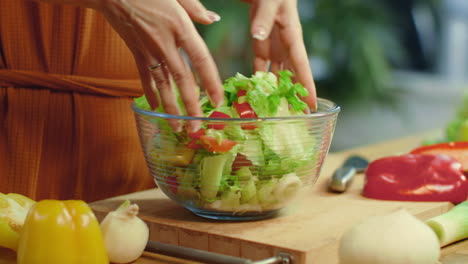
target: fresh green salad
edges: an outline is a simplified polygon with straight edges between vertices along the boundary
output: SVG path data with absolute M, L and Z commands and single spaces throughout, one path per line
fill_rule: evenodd
M 306 178 L 316 167 L 317 159 L 317 148 L 315 138 L 308 128 L 310 125 L 306 119 L 297 118 L 292 120 L 252 122 L 245 121 L 227 122 L 223 121 L 203 122 L 201 129 L 193 133 L 185 132 L 175 133 L 164 120 L 155 120 L 159 130 L 153 137 L 145 150 L 154 175 L 157 179 L 158 183 L 169 196 L 185 204 L 216 211 L 240 213 L 247 212 L 260 212 L 278 209 L 293 198 L 306 182 Z M 258 72 L 249 78 L 240 74 L 226 80 L 224 84 L 225 100 L 222 106 L 214 108 L 205 96 L 200 101 L 205 117 L 229 119 L 227 118 L 252 119 L 271 117 L 303 116 L 307 106 L 298 96 L 307 96 L 308 92 L 301 84 L 292 82 L 290 71 L 280 71 L 277 78 L 273 73 Z M 136 106 L 146 110 L 150 109 L 145 97 L 135 99 Z

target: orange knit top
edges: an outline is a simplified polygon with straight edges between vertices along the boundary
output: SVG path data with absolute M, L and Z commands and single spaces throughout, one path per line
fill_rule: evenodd
M 133 115 L 130 106 L 132 98 L 142 94 L 135 64 L 130 52 L 117 34 L 100 14 L 88 9 L 34 2 L 29 0 L 0 0 L 0 193 L 17 192 L 35 199 L 82 199 L 90 201 L 149 188 L 154 186 L 143 158 Z

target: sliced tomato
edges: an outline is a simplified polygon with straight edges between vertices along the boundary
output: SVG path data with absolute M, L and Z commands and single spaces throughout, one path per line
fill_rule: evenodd
M 201 149 L 204 147 L 199 143 L 201 142 L 197 139 L 195 139 L 191 140 L 189 143 L 188 142 L 186 146 L 191 149 Z
M 193 132 L 188 133 L 189 138 L 192 139 L 198 139 L 201 137 L 199 136 L 205 135 L 205 131 L 206 130 L 202 129 L 197 130 L 199 131 Z
M 227 125 L 222 122 L 213 121 L 213 123 L 207 125 L 208 128 L 219 130 L 223 130 L 225 127 Z M 213 111 L 210 115 L 209 117 L 212 118 L 222 118 L 226 119 L 231 117 L 229 115 L 222 112 L 217 111 Z
M 236 110 L 241 118 L 257 118 L 257 116 L 253 109 L 252 108 L 249 103 L 242 103 L 240 104 L 236 102 L 233 102 L 233 105 Z
M 453 142 L 441 143 L 423 146 L 414 149 L 409 153 L 414 154 L 434 154 L 432 155 L 440 154 L 444 154 L 452 157 L 459 161 L 462 165 L 464 171 L 468 171 L 468 141 L 459 141 L 457 142 Z
M 240 118 L 258 118 L 257 114 L 255 112 L 252 108 L 249 103 L 242 103 L 240 104 L 236 102 L 233 102 L 233 105 L 236 110 L 238 113 Z M 257 126 L 255 124 L 251 123 L 242 123 L 241 125 L 243 129 L 250 130 L 255 129 Z
M 237 142 L 232 140 L 226 139 L 222 139 L 220 143 L 215 137 L 213 137 L 204 135 L 200 137 L 200 141 L 202 146 L 208 151 L 222 153 L 227 152 L 232 149 L 233 146 L 237 144 Z
M 244 96 L 246 96 L 247 92 L 247 90 L 239 90 L 237 93 L 238 98 L 239 97 Z
M 246 156 L 239 153 L 238 153 L 235 158 L 232 167 L 232 171 L 236 171 L 240 169 L 240 168 L 244 166 L 248 166 L 249 167 L 253 165 L 252 163 Z

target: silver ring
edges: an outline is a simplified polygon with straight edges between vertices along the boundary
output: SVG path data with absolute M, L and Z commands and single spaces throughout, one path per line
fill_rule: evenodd
M 162 63 L 159 63 L 153 66 L 149 66 L 148 68 L 150 72 L 153 72 L 162 66 Z

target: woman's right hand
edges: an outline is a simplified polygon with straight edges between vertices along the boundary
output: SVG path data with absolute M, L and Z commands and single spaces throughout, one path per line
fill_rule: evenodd
M 158 96 L 167 114 L 181 115 L 177 103 L 176 96 L 171 86 L 171 78 L 177 85 L 188 115 L 193 116 L 203 116 L 199 104 L 195 79 L 190 67 L 180 50 L 180 47 L 187 55 L 188 59 L 196 72 L 202 85 L 215 106 L 221 104 L 223 99 L 223 88 L 216 65 L 205 43 L 197 31 L 192 20 L 205 24 L 209 24 L 219 20 L 219 16 L 213 12 L 206 10 L 199 0 L 90 0 L 91 7 L 102 13 L 124 40 L 133 53 L 138 68 L 145 93 L 151 107 L 156 108 L 159 102 Z

